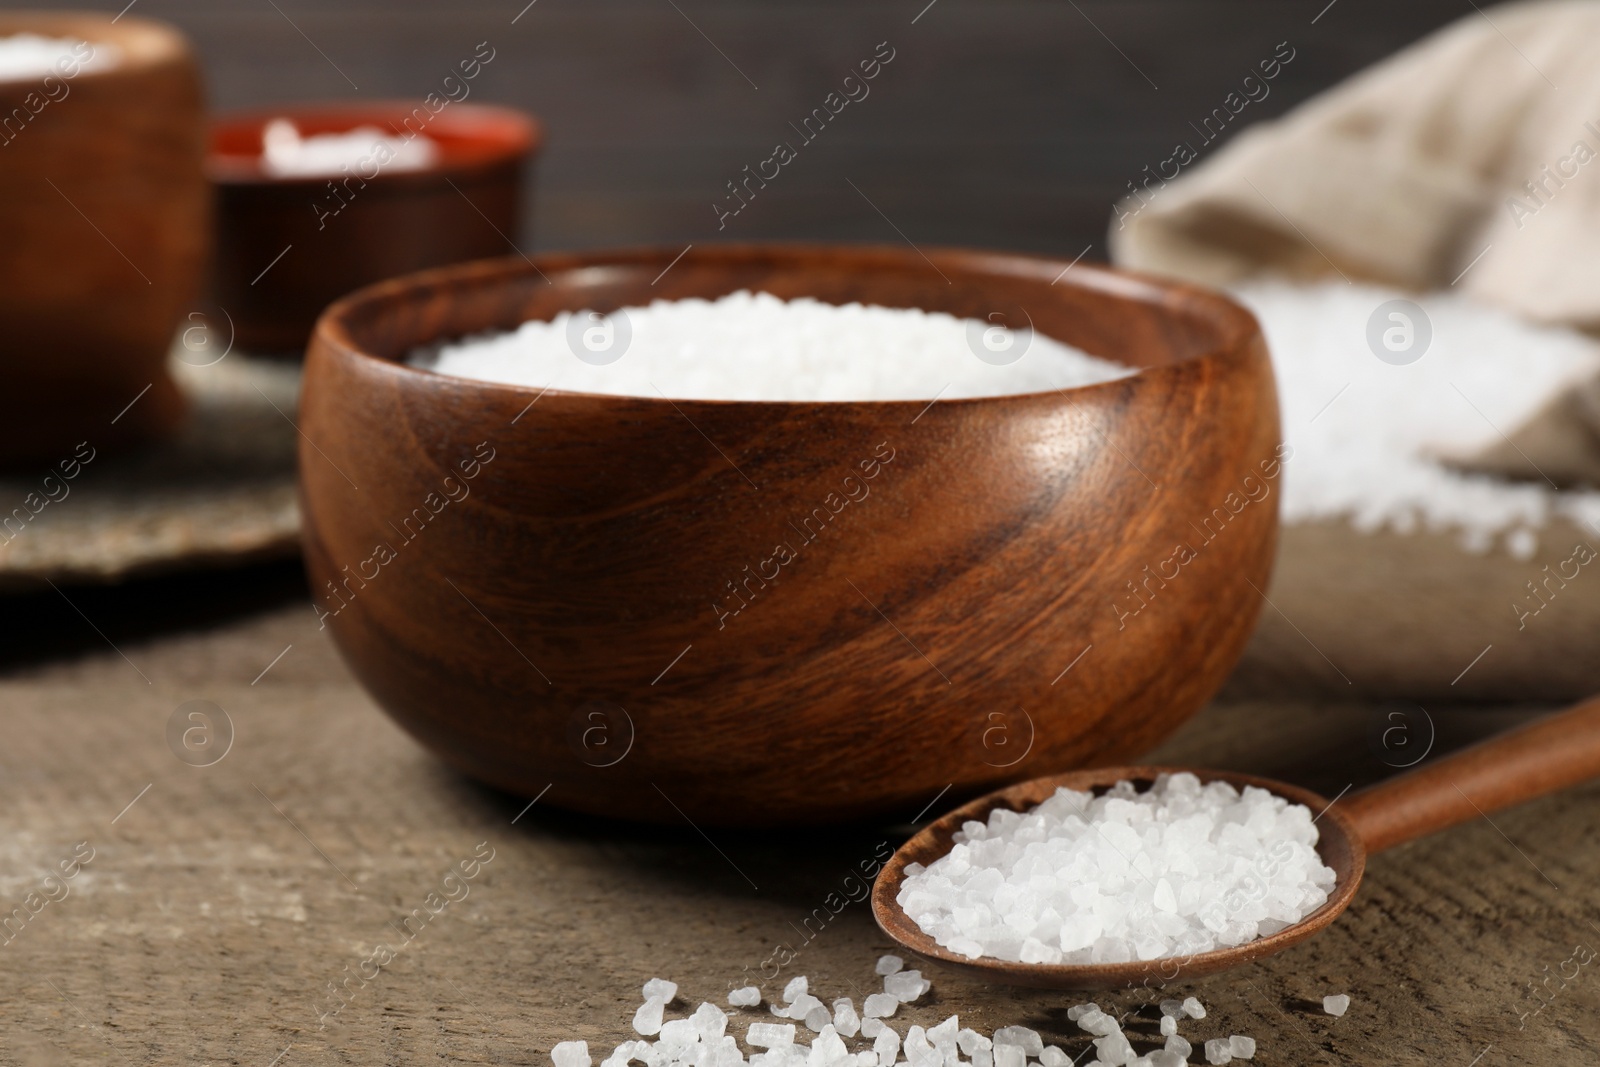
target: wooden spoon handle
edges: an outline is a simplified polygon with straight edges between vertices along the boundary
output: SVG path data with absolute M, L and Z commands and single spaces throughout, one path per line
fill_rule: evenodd
M 1341 803 L 1344 813 L 1355 822 L 1366 849 L 1373 853 L 1600 776 L 1600 697 L 1596 697 L 1357 792 Z

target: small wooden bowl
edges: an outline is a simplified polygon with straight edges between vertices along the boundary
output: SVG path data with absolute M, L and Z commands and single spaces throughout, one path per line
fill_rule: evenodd
M 184 412 L 182 397 L 165 369 L 168 351 L 185 312 L 194 310 L 209 234 L 208 188 L 203 175 L 203 98 L 197 65 L 183 36 L 164 24 L 127 15 L 114 23 L 101 13 L 0 12 L 0 36 L 29 32 L 116 47 L 119 63 L 0 83 L 0 277 L 0 368 L 6 387 L 0 399 L 0 462 L 68 460 L 79 441 L 98 449 L 157 436 L 174 428 Z
M 541 142 L 541 127 L 529 114 L 509 108 L 448 102 L 436 113 L 415 102 L 390 101 L 370 103 L 343 102 L 240 111 L 222 115 L 212 125 L 207 171 L 218 191 L 218 243 L 212 283 L 215 301 L 232 316 L 237 344 L 252 351 L 302 351 L 318 315 L 334 299 L 377 280 L 440 265 L 510 253 L 521 223 L 520 190 L 524 166 Z M 419 132 L 438 143 L 439 159 L 430 167 L 414 170 L 352 168 L 352 175 L 278 176 L 261 166 L 262 132 L 268 121 L 290 119 L 303 134 L 342 132 L 369 125 L 399 137 Z
M 388 712 L 445 760 L 483 781 L 580 811 L 669 823 L 775 825 L 876 817 L 910 819 L 945 791 L 951 800 L 1014 780 L 1135 755 L 1166 735 L 1214 693 L 1238 656 L 1259 612 L 1275 544 L 1278 423 L 1271 363 L 1252 315 L 1216 293 L 1052 259 L 995 253 L 814 246 L 711 247 L 605 252 L 476 263 L 385 282 L 338 302 L 322 317 L 310 347 L 302 400 L 301 489 L 304 545 L 318 610 L 356 673 Z M 518 388 L 436 374 L 397 363 L 413 346 L 589 307 L 604 311 L 657 298 L 713 297 L 739 290 L 931 309 L 977 318 L 1022 306 L 1039 331 L 1144 372 L 1079 390 L 939 402 L 722 402 L 607 396 Z M 1168 580 L 1155 575 L 1181 542 L 1200 547 Z M 1144 608 L 1129 589 L 1150 582 Z M 775 566 L 778 543 L 795 557 Z

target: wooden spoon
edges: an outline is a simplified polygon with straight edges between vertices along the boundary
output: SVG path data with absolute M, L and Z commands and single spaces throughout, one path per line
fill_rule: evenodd
M 879 874 L 872 895 L 873 913 L 882 930 L 910 952 L 986 981 L 1047 988 L 1101 990 L 1129 986 L 1157 977 L 1164 982 L 1213 974 L 1289 948 L 1324 929 L 1349 905 L 1357 890 L 1369 852 L 1374 853 L 1590 779 L 1600 773 L 1600 697 L 1592 699 L 1384 781 L 1333 803 L 1308 790 L 1245 774 L 1174 767 L 1138 766 L 1084 770 L 1027 781 L 982 797 L 935 820 L 901 846 Z M 1159 774 L 1189 770 L 1205 782 L 1224 780 L 1240 787 L 1253 784 L 1313 810 L 1321 836 L 1316 850 L 1338 878 L 1324 906 L 1289 928 L 1242 945 L 1188 956 L 1144 961 L 1079 965 L 1017 963 L 988 958 L 970 959 L 940 946 L 900 909 L 897 899 L 908 863 L 929 864 L 950 851 L 954 835 L 966 821 L 984 821 L 997 806 L 1026 811 L 1051 796 L 1060 786 L 1080 791 L 1103 789 L 1124 778 L 1146 786 Z

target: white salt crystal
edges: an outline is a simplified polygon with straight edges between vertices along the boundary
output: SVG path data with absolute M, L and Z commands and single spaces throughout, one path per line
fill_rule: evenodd
M 1600 492 L 1557 492 L 1541 480 L 1513 482 L 1452 470 L 1439 457 L 1469 457 L 1538 419 L 1548 402 L 1600 374 L 1600 356 L 1592 339 L 1575 330 L 1532 324 L 1456 293 L 1410 294 L 1338 281 L 1302 287 L 1278 282 L 1250 284 L 1234 294 L 1257 314 L 1272 353 L 1286 441 L 1292 452 L 1282 484 L 1282 518 L 1289 525 L 1342 516 L 1360 530 L 1454 529 L 1466 551 L 1486 552 L 1499 540 L 1516 558 L 1531 558 L 1538 545 L 1534 532 L 1559 514 L 1581 523 L 1600 520 Z M 1367 322 L 1384 302 L 1402 298 L 1418 303 L 1431 326 L 1432 342 L 1416 361 L 1398 366 L 1378 359 L 1367 339 Z
M 1252 1059 L 1256 1048 L 1256 1043 L 1253 1038 L 1243 1035 L 1229 1035 L 1230 1050 L 1234 1059 Z
M 893 1067 L 901 1044 L 900 1037 L 894 1029 L 880 1023 L 881 1029 L 874 1039 L 873 1046 L 874 1050 L 877 1054 L 879 1067 Z
M 1004 1044 L 996 1044 L 993 1049 L 994 1067 L 1026 1067 L 1026 1058 L 1022 1049 L 1016 1045 Z
M 865 1017 L 874 1018 L 888 1017 L 894 1015 L 901 1002 L 899 998 L 890 993 L 875 993 L 867 996 L 864 1001 L 862 1012 Z
M 1165 1045 L 1165 1049 L 1174 1053 L 1185 1059 L 1192 1054 L 1192 1044 L 1180 1035 L 1174 1034 L 1168 1037 Z
M 668 1046 L 685 1046 L 699 1044 L 701 1035 L 693 1019 L 674 1019 L 663 1022 L 659 1036 L 660 1044 Z
M 840 1035 L 847 1038 L 855 1037 L 861 1031 L 861 1020 L 850 998 L 838 998 L 833 1003 L 833 1024 Z
M 924 979 L 918 970 L 899 971 L 884 977 L 884 991 L 902 1003 L 909 1003 L 916 1000 L 931 987 L 931 983 Z
M 731 990 L 728 996 L 729 1005 L 735 1007 L 751 1007 L 758 1006 L 761 1002 L 761 996 L 759 988 L 754 986 L 748 986 Z
M 992 1040 L 995 1046 L 1012 1045 L 1019 1047 L 1026 1055 L 1037 1056 L 1043 1052 L 1043 1042 L 1041 1036 L 1035 1031 L 1026 1027 L 1014 1025 L 1000 1028 L 994 1031 Z
M 1084 1014 L 1089 1011 L 1099 1011 L 1100 1009 L 1098 1004 L 1094 1002 L 1089 1002 L 1072 1006 L 1067 1009 L 1066 1016 L 1069 1021 L 1076 1021 Z
M 361 126 L 347 131 L 304 135 L 290 119 L 272 119 L 263 129 L 261 163 L 263 169 L 271 175 L 296 177 L 343 174 L 346 170 L 370 178 L 375 171 L 412 171 L 430 166 L 438 157 L 438 143 L 425 135 L 397 136 L 375 126 Z
M 880 957 L 876 964 L 875 971 L 878 976 L 885 976 L 902 971 L 904 964 L 903 958 L 891 954 Z
M 1147 1058 L 1150 1067 L 1185 1067 L 1186 1062 L 1184 1057 L 1172 1051 L 1164 1049 L 1151 1052 Z
M 1087 1033 L 1104 1036 L 1120 1029 L 1120 1025 L 1116 1019 L 1096 1007 L 1081 1014 L 1077 1020 L 1079 1027 Z
M 1043 1050 L 1040 1057 L 1041 1067 L 1067 1067 L 1072 1061 L 1071 1057 L 1062 1049 L 1055 1045 L 1047 1045 Z
M 1191 1018 L 1196 1020 L 1205 1018 L 1207 1014 L 1206 1010 L 1198 999 L 1192 996 L 1185 999 L 1182 1004 L 1182 1011 Z
M 819 1003 L 804 1015 L 803 1020 L 808 1028 L 817 1033 L 821 1033 L 824 1029 L 832 1025 L 832 1013 Z
M 897 899 L 905 913 L 940 944 L 961 954 L 1027 963 L 1118 963 L 1186 955 L 1255 940 L 1271 912 L 1279 922 L 1294 922 L 1325 902 L 1335 876 L 1316 853 L 1317 830 L 1308 809 L 1251 786 L 1241 792 L 1223 782 L 1203 786 L 1193 774 L 1162 775 L 1143 793 L 1126 782 L 1100 797 L 1063 789 L 1025 813 L 996 808 L 985 822 L 970 822 L 954 835 L 951 850 L 917 875 L 904 877 Z
M 981 1050 L 987 1050 L 993 1048 L 991 1039 L 970 1028 L 963 1028 L 958 1033 L 956 1038 L 958 1047 L 966 1055 L 971 1056 Z
M 1135 1058 L 1131 1044 L 1120 1030 L 1093 1040 L 1098 1060 L 1109 1067 L 1120 1067 L 1129 1063 Z
M 752 1046 L 771 1049 L 793 1044 L 797 1028 L 792 1024 L 781 1024 L 756 1022 L 749 1025 L 746 1036 L 746 1043 Z
M 728 1017 L 721 1009 L 708 1002 L 703 1002 L 689 1018 L 704 1041 L 711 1042 L 721 1038 L 725 1033 Z
M 653 1036 L 659 1033 L 663 1024 L 664 1002 L 661 998 L 649 998 L 636 1011 L 632 1024 L 635 1031 L 643 1036 Z
M 1323 1011 L 1330 1016 L 1341 1017 L 1346 1013 L 1351 1002 L 1351 998 L 1344 994 L 1340 994 L 1323 997 Z
M 659 999 L 664 1003 L 670 1003 L 676 996 L 678 988 L 677 983 L 658 978 L 652 978 L 643 985 L 642 994 L 646 1000 L 653 999 Z
M 817 1038 L 813 1041 L 807 1062 L 809 1067 L 844 1067 L 849 1054 L 846 1044 L 839 1036 L 831 1025 L 823 1027 Z
M 850 304 L 836 307 L 807 297 L 785 301 L 770 294 L 741 291 L 712 301 L 687 299 L 629 308 L 596 326 L 593 311 L 561 312 L 550 322 L 530 321 L 511 332 L 478 336 L 411 353 L 411 363 L 443 373 L 510 384 L 616 395 L 727 400 L 923 400 L 1033 393 L 1102 382 L 1134 373 L 1130 368 L 1100 360 L 1035 332 L 1017 360 L 999 366 L 973 341 L 994 325 L 937 312 Z M 578 358 L 569 335 L 603 358 Z M 627 329 L 627 348 L 610 356 L 622 329 Z
M 1160 1033 L 1164 1036 L 1170 1036 L 1177 1033 L 1177 1020 L 1174 1016 L 1164 1014 L 1160 1021 Z
M 860 1037 L 871 1040 L 876 1039 L 886 1027 L 881 1018 L 873 1017 L 862 1017 L 860 1025 Z
M 797 976 L 787 983 L 782 994 L 782 998 L 785 1003 L 791 1003 L 808 992 L 808 980 L 806 976 Z
M 551 1049 L 551 1059 L 556 1067 L 591 1067 L 592 1062 L 586 1041 L 566 1041 L 558 1043 Z
M 1226 1039 L 1213 1039 L 1205 1042 L 1204 1051 L 1207 1062 L 1213 1065 L 1220 1065 L 1229 1063 L 1233 1059 L 1230 1042 Z
M 1160 1003 L 1159 1007 L 1163 1016 L 1171 1017 L 1175 1017 L 1184 1013 L 1183 1009 L 1184 1001 L 1177 999 L 1163 999 Z

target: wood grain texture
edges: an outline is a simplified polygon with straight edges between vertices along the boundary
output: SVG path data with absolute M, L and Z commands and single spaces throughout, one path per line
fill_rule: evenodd
M 1143 752 L 1220 686 L 1255 621 L 1273 547 L 1276 496 L 1251 506 L 1240 493 L 1274 463 L 1278 424 L 1271 370 L 1252 317 L 1214 295 L 1061 261 L 983 253 L 816 247 L 694 249 L 663 275 L 675 250 L 513 260 L 455 268 L 379 285 L 329 309 L 310 348 L 302 404 L 301 476 L 306 558 L 331 631 L 381 703 L 446 760 L 492 783 L 580 810 L 635 818 L 763 825 L 859 817 L 895 809 L 946 785 L 959 797 L 997 783 Z M 431 374 L 390 362 L 414 345 L 590 306 L 604 310 L 657 297 L 716 296 L 747 286 L 778 294 L 941 310 L 976 318 L 1021 304 L 1042 333 L 1145 369 L 1129 378 L 1073 391 L 947 402 L 755 403 L 608 397 L 502 386 Z M 1156 577 L 1179 543 L 1197 545 L 1193 558 Z M 1129 627 L 1136 581 L 1154 606 Z M 460 502 L 416 512 L 450 487 Z
M 597 1060 L 626 1038 L 641 984 L 654 974 L 681 982 L 679 1015 L 748 983 L 775 997 L 789 978 L 806 973 L 817 994 L 861 997 L 877 988 L 872 962 L 894 948 L 844 879 L 906 830 L 868 826 L 805 835 L 647 827 L 568 815 L 478 786 L 444 767 L 374 707 L 291 581 L 281 608 L 229 608 L 212 579 L 185 578 L 184 613 L 169 582 L 71 595 L 151 684 L 51 591 L 56 613 L 12 600 L 13 617 L 80 642 L 78 650 L 7 667 L 0 679 L 6 741 L 0 748 L 0 901 L 9 909 L 80 840 L 98 852 L 70 891 L 0 950 L 0 1063 L 25 1067 L 87 1063 L 198 1063 L 293 1064 L 443 1062 L 547 1067 L 556 1041 L 585 1038 Z M 1600 877 L 1600 787 L 1591 784 L 1371 857 L 1359 899 L 1320 937 L 1237 972 L 1094 996 L 1119 1015 L 1141 1049 L 1156 1047 L 1159 999 L 1198 995 L 1209 1017 L 1182 1030 L 1190 1037 L 1256 1036 L 1259 1067 L 1431 1067 L 1441 1061 L 1481 1067 L 1542 1067 L 1600 1059 L 1600 988 L 1591 965 L 1565 986 L 1554 976 L 1542 1001 L 1532 991 L 1583 943 L 1597 949 L 1589 887 Z M 1178 730 L 1151 761 L 1234 769 L 1298 783 L 1330 797 L 1388 773 L 1367 742 L 1381 705 L 1320 699 L 1213 703 Z M 1083 1062 L 1093 1057 L 1060 992 L 1001 986 L 931 967 L 932 993 L 896 1013 L 895 1026 L 932 1026 L 954 1013 L 975 1029 L 1027 1024 Z M 450 907 L 322 1029 L 315 1006 L 437 886 L 440 874 L 486 840 L 498 851 L 465 900 Z M 208 769 L 180 764 L 162 737 L 168 717 L 188 699 L 212 699 L 230 714 L 237 735 L 230 755 Z M 1439 754 L 1525 719 L 1533 709 L 1436 707 Z M 1350 993 L 1352 1010 L 1340 1020 L 1321 1014 L 1322 996 Z M 764 1010 L 736 1014 L 729 1031 L 740 1035 Z M 935 798 L 936 789 L 892 817 L 908 820 Z
M 419 103 L 394 101 L 285 106 L 226 113 L 212 123 L 207 169 L 217 188 L 217 248 L 212 281 L 216 303 L 228 310 L 241 349 L 300 353 L 321 310 L 338 297 L 377 280 L 434 266 L 501 255 L 507 251 L 507 235 L 519 233 L 523 216 L 522 181 L 542 135 L 535 119 L 512 109 L 445 102 L 434 110 Z M 418 133 L 434 141 L 439 156 L 433 165 L 412 171 L 385 170 L 375 162 L 336 176 L 280 176 L 265 172 L 260 162 L 262 128 L 275 118 L 289 118 L 306 136 L 370 126 L 396 138 Z
M 116 49 L 122 58 L 113 66 L 0 83 L 0 276 L 0 366 L 7 383 L 0 400 L 0 462 L 62 460 L 83 440 L 101 449 L 169 433 L 182 417 L 184 401 L 165 369 L 168 346 L 186 310 L 193 309 L 209 239 L 209 194 L 202 172 L 202 96 L 198 66 L 185 41 L 168 26 L 132 16 L 114 23 L 105 15 L 0 12 L 0 36 L 27 31 L 76 38 Z

